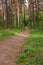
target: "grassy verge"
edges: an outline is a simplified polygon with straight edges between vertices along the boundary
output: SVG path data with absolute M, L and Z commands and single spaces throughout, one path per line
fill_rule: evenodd
M 32 28 L 31 33 L 31 34 L 27 41 L 27 45 L 23 47 L 24 51 L 22 54 L 21 53 L 18 59 L 18 65 L 43 65 L 43 31 L 41 30 L 33 30 Z
M 25 31 L 22 29 L 17 29 L 9 30 L 11 29 L 7 29 L 5 30 L 1 30 L 0 33 L 0 41 L 10 37 L 10 36 L 17 35 L 15 34 Z

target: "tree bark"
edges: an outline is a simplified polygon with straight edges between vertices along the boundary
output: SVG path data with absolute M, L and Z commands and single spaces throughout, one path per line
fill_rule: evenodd
M 29 11 L 30 17 L 30 26 L 32 27 L 33 26 L 34 18 L 34 0 L 29 0 L 30 4 L 29 5 L 30 13 Z
M 39 19 L 39 0 L 36 0 L 36 26 L 38 29 L 39 26 L 39 22 L 40 24 Z

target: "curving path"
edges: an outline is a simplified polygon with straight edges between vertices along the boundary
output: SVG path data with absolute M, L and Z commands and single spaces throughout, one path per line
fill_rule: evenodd
M 19 55 L 22 51 L 22 50 L 21 46 L 26 44 L 26 40 L 30 33 L 29 34 L 29 30 L 26 30 L 26 31 L 16 35 L 11 37 L 12 38 L 7 39 L 3 41 L 0 41 L 0 65 L 16 65 L 16 62 Z

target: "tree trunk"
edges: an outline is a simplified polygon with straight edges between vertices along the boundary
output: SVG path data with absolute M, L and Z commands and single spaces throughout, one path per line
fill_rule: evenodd
M 36 0 L 36 26 L 38 29 L 39 26 L 39 22 L 40 24 L 39 19 L 39 0 Z
M 30 17 L 30 26 L 32 27 L 33 26 L 34 18 L 34 0 L 30 0 L 29 2 L 30 2 L 29 6 L 30 12 L 29 11 Z
M 4 23 L 5 21 L 4 26 L 5 30 L 7 27 L 7 0 L 3 0 L 4 12 Z

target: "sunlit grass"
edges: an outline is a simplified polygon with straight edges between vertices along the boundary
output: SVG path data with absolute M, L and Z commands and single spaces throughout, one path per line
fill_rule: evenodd
M 25 30 L 21 29 L 17 29 L 9 30 L 11 29 L 7 29 L 5 30 L 1 30 L 0 33 L 0 40 L 3 40 L 10 37 L 11 36 L 17 35 L 16 34 L 21 32 Z

